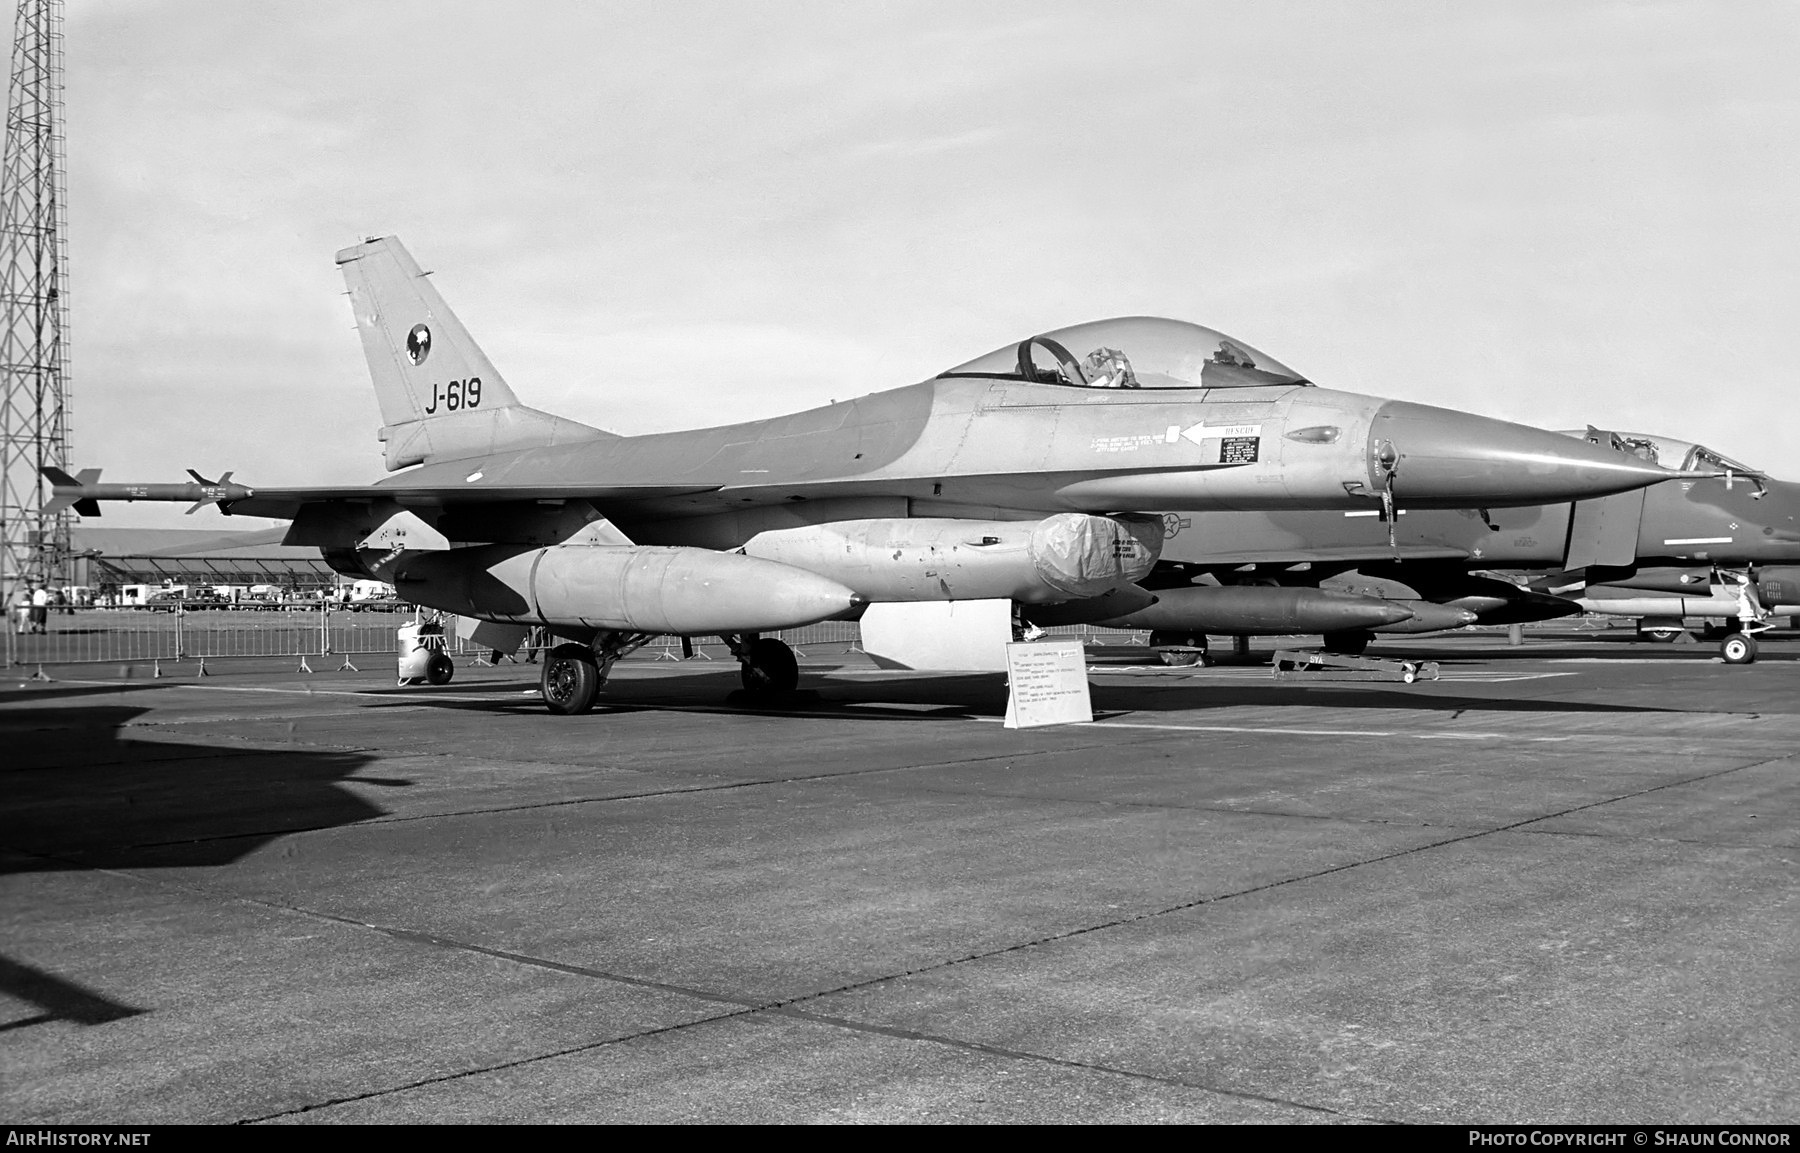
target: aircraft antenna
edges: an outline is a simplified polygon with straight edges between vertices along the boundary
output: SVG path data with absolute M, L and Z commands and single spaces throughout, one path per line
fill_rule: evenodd
M 0 373 L 4 374 L 4 392 L 0 399 L 0 529 L 4 550 L 0 581 L 8 611 L 21 582 L 36 579 L 55 586 L 68 583 L 71 559 L 69 514 L 42 512 L 50 491 L 39 470 L 47 465 L 67 469 L 69 461 L 68 323 L 62 80 L 63 64 L 63 0 L 18 0 L 6 118 L 3 170 L 0 174 Z

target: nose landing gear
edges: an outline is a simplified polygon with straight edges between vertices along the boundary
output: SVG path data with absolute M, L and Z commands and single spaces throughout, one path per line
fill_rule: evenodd
M 1754 636 L 1746 633 L 1734 633 L 1729 635 L 1721 642 L 1720 651 L 1722 659 L 1728 664 L 1747 664 L 1755 661 L 1758 653 L 1758 645 Z

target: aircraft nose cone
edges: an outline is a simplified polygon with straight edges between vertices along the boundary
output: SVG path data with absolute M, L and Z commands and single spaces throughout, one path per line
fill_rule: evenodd
M 1369 448 L 1372 480 L 1378 492 L 1390 463 L 1394 474 L 1393 489 L 1397 502 L 1410 507 L 1481 507 L 1529 505 L 1587 499 L 1640 488 L 1675 476 L 1672 472 L 1605 447 L 1548 431 L 1490 418 L 1415 403 L 1395 401 L 1383 405 L 1372 419 Z

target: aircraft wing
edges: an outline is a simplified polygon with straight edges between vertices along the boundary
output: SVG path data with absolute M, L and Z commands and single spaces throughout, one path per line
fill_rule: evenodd
M 306 505 L 391 501 L 408 508 L 439 508 L 523 502 L 585 500 L 597 505 L 717 492 L 719 486 L 543 484 L 518 485 L 469 481 L 457 485 L 393 483 L 357 486 L 270 488 L 254 487 L 232 482 L 230 472 L 212 482 L 192 472 L 193 482 L 137 484 L 99 483 L 99 470 L 85 470 L 77 478 L 50 466 L 41 471 L 53 484 L 53 498 L 45 507 L 49 513 L 73 506 L 84 515 L 98 515 L 98 500 L 188 502 L 189 513 L 212 503 L 219 506 L 221 513 L 293 520 Z

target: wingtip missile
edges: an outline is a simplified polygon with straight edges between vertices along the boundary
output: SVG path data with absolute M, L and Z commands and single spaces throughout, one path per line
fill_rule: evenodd
M 99 500 L 192 501 L 189 514 L 209 504 L 218 504 L 228 514 L 230 503 L 254 496 L 254 489 L 231 481 L 232 472 L 226 472 L 216 481 L 211 481 L 192 470 L 187 470 L 196 483 L 130 484 L 99 484 L 100 469 L 86 469 L 72 477 L 63 469 L 47 466 L 40 471 L 52 484 L 52 499 L 43 506 L 46 512 L 58 512 L 71 507 L 81 516 L 100 516 Z
M 230 482 L 234 470 L 225 471 L 216 481 L 206 479 L 196 470 L 189 468 L 187 472 L 201 487 L 203 495 L 198 499 L 185 511 L 185 515 L 190 515 L 208 505 L 221 504 L 228 499 L 233 499 L 226 495 L 231 488 Z

